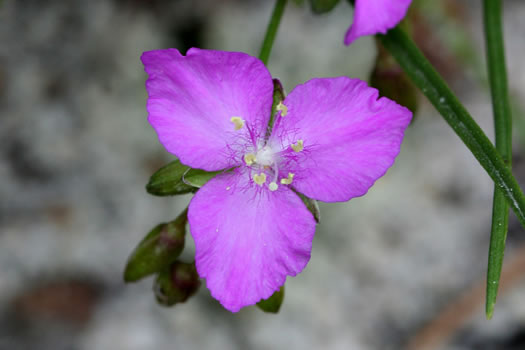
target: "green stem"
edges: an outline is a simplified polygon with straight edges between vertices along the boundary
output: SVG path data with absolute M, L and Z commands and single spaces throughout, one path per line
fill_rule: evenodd
M 498 152 L 482 130 L 462 105 L 443 80 L 413 42 L 400 28 L 396 27 L 384 35 L 379 35 L 384 46 L 388 49 L 415 84 L 423 93 L 470 150 L 495 183 L 500 189 L 518 218 L 522 226 L 525 227 L 525 197 L 516 180 Z
M 495 146 L 506 164 L 511 168 L 512 152 L 512 130 L 511 111 L 507 88 L 507 79 L 502 28 L 502 11 L 501 0 L 483 0 L 483 7 L 484 23 L 487 61 L 493 108 L 495 131 Z M 501 190 L 496 185 L 494 191 L 492 222 L 487 274 L 486 297 L 486 315 L 488 319 L 492 317 L 496 301 L 503 262 L 504 252 L 508 226 L 509 207 Z
M 288 0 L 277 0 L 269 23 L 267 29 L 263 43 L 260 52 L 259 57 L 263 62 L 267 66 L 269 58 L 271 52 L 276 35 L 287 1 Z

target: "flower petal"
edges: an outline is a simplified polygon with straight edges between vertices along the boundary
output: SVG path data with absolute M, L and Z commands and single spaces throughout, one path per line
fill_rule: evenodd
M 345 37 L 344 43 L 348 45 L 361 36 L 383 33 L 397 25 L 404 18 L 412 0 L 356 0 L 353 23 L 348 30 Z
M 145 85 L 149 96 L 147 104 L 148 120 L 156 131 L 161 142 L 168 151 L 176 155 L 185 165 L 210 171 L 220 170 L 238 164 L 239 160 L 235 158 L 235 149 L 265 133 L 271 111 L 273 87 L 271 75 L 262 62 L 258 59 L 243 53 L 206 50 L 191 48 L 184 57 L 176 49 L 158 50 L 145 52 L 141 58 L 149 77 Z M 239 117 L 240 130 L 236 130 L 237 124 L 232 122 L 231 117 Z
M 283 101 L 288 110 L 287 116 L 277 119 L 270 141 L 275 144 L 280 142 L 284 157 L 288 157 L 287 170 L 295 174 L 292 186 L 310 198 L 328 202 L 345 201 L 357 196 L 364 195 L 377 179 L 385 174 L 399 152 L 405 129 L 411 120 L 412 113 L 407 109 L 386 98 L 378 99 L 378 91 L 358 79 L 340 78 L 313 79 L 295 88 Z M 302 139 L 303 150 L 296 152 L 291 150 L 291 145 Z
M 297 195 L 283 185 L 276 192 L 271 192 L 265 187 L 260 187 L 250 182 L 249 176 L 238 171 L 231 173 L 225 173 L 212 179 L 196 193 L 190 204 L 188 215 L 191 233 L 196 245 L 196 266 L 200 276 L 205 279 L 212 296 L 219 300 L 224 307 L 233 312 L 239 311 L 242 307 L 254 304 L 269 297 L 284 284 L 287 275 L 294 276 L 302 271 L 309 259 L 315 228 L 315 220 Z

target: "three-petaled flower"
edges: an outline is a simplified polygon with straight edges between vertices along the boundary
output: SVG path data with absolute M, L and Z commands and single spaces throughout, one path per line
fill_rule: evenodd
M 345 35 L 344 43 L 348 45 L 361 36 L 383 33 L 397 25 L 405 15 L 410 5 L 412 0 L 356 0 L 355 4 L 354 19 L 352 24 Z
M 317 200 L 328 202 L 346 201 L 354 197 L 364 195 L 377 179 L 386 172 L 399 152 L 405 129 L 412 117 L 409 110 L 385 98 L 378 99 L 378 92 L 362 81 L 345 77 L 314 79 L 296 87 L 278 106 L 273 129 L 268 131 L 274 85 L 269 72 L 261 61 L 244 53 L 193 49 L 184 56 L 174 49 L 145 52 L 141 58 L 149 76 L 146 85 L 149 96 L 147 104 L 148 118 L 165 148 L 190 167 L 213 171 L 229 169 L 208 181 L 195 195 L 189 204 L 188 219 L 196 250 L 196 265 L 199 275 L 204 278 L 211 293 L 227 309 L 235 311 L 269 297 L 284 284 L 286 277 L 300 273 L 309 260 L 316 223 L 312 215 L 295 191 Z

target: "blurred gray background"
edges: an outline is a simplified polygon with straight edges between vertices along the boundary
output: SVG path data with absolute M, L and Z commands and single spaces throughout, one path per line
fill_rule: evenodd
M 162 148 L 146 119 L 145 73 L 139 59 L 143 51 L 173 46 L 183 51 L 192 46 L 257 54 L 274 1 L 152 0 L 5 0 L 0 2 L 0 349 L 86 350 L 191 349 L 525 349 L 525 233 L 512 215 L 501 292 L 493 319 L 489 323 L 484 317 L 484 285 L 493 189 L 491 181 L 455 134 L 423 98 L 394 167 L 365 196 L 340 204 L 323 204 L 310 263 L 301 275 L 287 280 L 285 301 L 278 315 L 265 314 L 253 306 L 232 315 L 211 298 L 204 285 L 187 303 L 169 309 L 156 304 L 151 288 L 152 278 L 128 286 L 123 283 L 122 274 L 128 255 L 143 236 L 159 222 L 171 220 L 185 207 L 191 197 L 164 198 L 148 196 L 144 187 L 153 172 L 173 157 Z M 342 46 L 344 33 L 351 22 L 352 10 L 344 0 L 332 13 L 314 17 L 308 6 L 288 5 L 268 66 L 274 77 L 280 78 L 287 90 L 313 77 L 346 75 L 367 80 L 373 68 L 376 48 L 372 38 L 362 38 L 350 47 Z M 415 38 L 473 115 L 492 138 L 491 104 L 486 83 L 480 1 L 417 1 L 412 10 Z M 509 0 L 505 2 L 505 29 L 510 88 L 513 98 L 516 135 L 514 157 L 515 173 L 522 185 L 525 181 L 524 129 L 521 111 L 525 106 L 525 1 Z M 191 261 L 192 242 L 188 235 L 186 260 Z

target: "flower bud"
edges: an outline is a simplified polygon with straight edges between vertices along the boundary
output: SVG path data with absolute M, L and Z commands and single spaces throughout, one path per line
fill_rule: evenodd
M 377 39 L 376 44 L 378 49 L 378 53 L 373 71 L 370 78 L 370 85 L 379 90 L 379 94 L 392 100 L 412 111 L 415 116 L 417 110 L 419 97 L 417 89 L 410 79 L 391 55 L 387 51 Z
M 325 13 L 330 11 L 338 4 L 340 0 L 310 0 L 310 5 L 313 12 L 319 14 Z
M 199 169 L 194 169 L 182 164 L 179 160 L 175 160 L 156 171 L 151 177 L 146 187 L 147 192 L 153 195 L 160 196 L 167 196 L 184 194 L 194 192 L 205 184 L 210 179 L 217 175 L 220 172 L 209 172 Z
M 172 306 L 178 303 L 183 303 L 190 297 L 196 293 L 201 283 L 194 263 L 189 264 L 177 261 L 170 266 L 170 267 L 159 272 L 153 286 L 156 298 L 159 304 L 166 306 Z
M 134 282 L 142 278 L 159 271 L 168 266 L 177 259 L 184 247 L 185 241 L 185 227 L 187 220 L 187 208 L 173 221 L 157 225 L 138 245 L 130 256 L 124 272 L 124 280 L 127 282 Z

